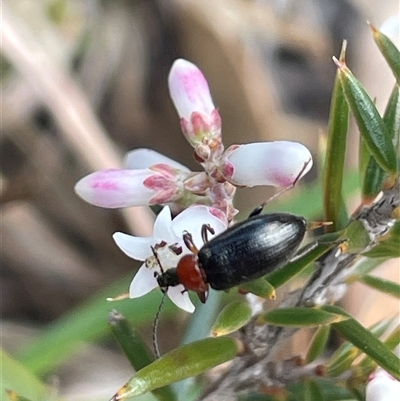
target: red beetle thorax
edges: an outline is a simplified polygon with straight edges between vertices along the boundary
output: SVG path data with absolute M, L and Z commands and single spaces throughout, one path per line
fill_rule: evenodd
M 208 290 L 208 285 L 205 281 L 204 274 L 198 265 L 198 260 L 196 255 L 192 254 L 188 254 L 183 256 L 180 260 L 177 266 L 177 274 L 181 283 L 185 288 L 186 290 L 190 290 L 194 291 L 198 293 L 206 293 Z

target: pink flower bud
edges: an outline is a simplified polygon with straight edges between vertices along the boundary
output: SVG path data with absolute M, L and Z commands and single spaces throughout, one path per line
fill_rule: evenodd
M 220 167 L 221 173 L 225 179 L 235 185 L 245 186 L 250 187 L 260 185 L 268 185 L 280 187 L 285 187 L 291 185 L 298 176 L 307 162 L 308 164 L 301 175 L 303 176 L 309 171 L 312 166 L 312 157 L 308 149 L 303 145 L 297 142 L 281 141 L 269 142 L 254 143 L 242 145 L 233 145 L 226 150 Z
M 184 135 L 193 146 L 202 142 L 203 138 L 212 139 L 221 137 L 221 120 L 218 112 L 213 103 L 207 81 L 201 71 L 195 65 L 188 61 L 183 59 L 178 59 L 174 63 L 171 69 L 168 79 L 170 95 L 177 111 L 181 119 L 181 124 Z
M 125 170 L 113 169 L 95 172 L 81 179 L 75 186 L 75 192 L 84 200 L 96 206 L 108 208 L 117 208 L 171 202 L 177 198 L 183 186 L 171 172 L 172 168 L 162 168 L 163 165 L 158 165 L 158 169 Z
M 166 156 L 151 149 L 141 148 L 130 151 L 126 154 L 124 160 L 124 165 L 126 169 L 145 169 L 157 164 L 164 164 L 182 172 L 190 174 L 190 170 L 185 166 Z

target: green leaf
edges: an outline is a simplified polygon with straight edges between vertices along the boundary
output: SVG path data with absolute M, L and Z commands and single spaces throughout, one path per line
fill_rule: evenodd
M 293 307 L 295 308 L 276 309 L 260 315 L 259 320 L 263 322 L 280 326 L 310 327 L 329 324 L 340 321 L 348 318 L 340 314 L 330 313 L 320 309 L 301 307 Z
M 397 326 L 388 337 L 384 342 L 386 346 L 390 349 L 395 349 L 400 342 L 400 326 Z
M 226 335 L 235 331 L 239 329 L 249 322 L 251 318 L 252 314 L 251 307 L 247 301 L 235 301 L 225 306 L 218 316 L 212 328 L 212 335 L 216 337 Z
M 353 75 L 346 65 L 336 60 L 339 70 L 339 76 L 347 101 L 354 116 L 361 135 L 362 135 L 369 150 L 383 169 L 391 173 L 396 173 L 397 167 L 396 153 L 387 129 L 373 102 L 368 95 L 360 83 Z
M 312 362 L 320 356 L 324 351 L 328 341 L 330 332 L 330 325 L 324 325 L 319 327 L 318 327 L 312 339 L 305 358 L 307 364 L 308 363 Z
M 383 343 L 387 346 L 389 350 L 394 350 L 400 342 L 400 326 L 397 326 L 389 335 L 387 339 Z M 358 363 L 357 369 L 366 374 L 370 374 L 372 371 L 376 370 L 376 362 L 367 356 Z M 392 319 L 386 319 L 389 324 L 387 326 L 394 321 L 398 320 L 396 315 L 396 318 Z M 380 335 L 373 333 L 376 337 L 380 337 L 383 333 L 380 333 Z
M 366 158 L 362 149 L 366 148 L 364 141 L 362 139 L 360 152 L 363 156 L 360 157 L 363 159 L 368 158 L 365 166 L 362 170 L 363 180 L 362 192 L 363 200 L 371 200 L 375 198 L 377 194 L 381 191 L 384 181 L 387 176 L 386 172 L 382 168 L 378 163 L 374 157 L 367 152 Z M 395 85 L 387 105 L 383 118 L 385 124 L 390 138 L 391 138 L 395 148 L 397 150 L 400 128 L 400 102 L 399 89 L 398 85 Z
M 198 375 L 218 365 L 234 358 L 238 352 L 238 345 L 232 338 L 226 337 L 221 337 L 217 338 L 209 338 L 183 346 L 166 354 L 151 364 L 141 370 L 124 386 L 114 396 L 110 401 L 122 400 L 126 400 L 134 396 L 146 393 L 155 389 L 186 378 Z
M 357 348 L 350 342 L 346 341 L 335 351 L 330 360 L 328 366 L 328 375 L 335 377 L 340 375 L 346 371 L 350 368 L 354 361 L 362 352 Z M 371 326 L 368 330 L 376 337 L 382 336 L 393 322 L 394 319 L 384 319 Z M 370 364 L 371 358 L 365 358 L 366 363 Z M 366 370 L 367 366 L 362 366 L 363 373 Z M 361 363 L 357 366 L 360 367 Z
M 395 297 L 400 298 L 400 285 L 397 283 L 377 277 L 369 275 L 365 275 L 360 278 L 360 282 L 361 282 L 367 285 L 372 288 L 376 289 L 384 293 L 395 296 Z
M 363 201 L 368 202 L 369 200 L 373 200 L 382 189 L 382 185 L 385 178 L 387 174 L 381 167 L 373 156 L 370 156 L 368 164 L 365 171 L 364 176 L 362 190 L 362 197 Z
M 245 284 L 240 285 L 239 290 L 246 293 L 249 292 L 258 296 L 262 298 L 269 299 L 273 300 L 276 299 L 276 293 L 275 289 L 268 281 L 263 278 L 249 282 Z
M 340 308 L 335 306 L 325 306 L 321 309 L 330 313 L 342 314 L 349 319 L 332 324 L 332 327 L 342 335 L 346 339 L 356 346 L 356 347 L 369 356 L 383 368 L 395 377 L 400 379 L 399 365 L 400 367 L 400 359 L 391 351 L 378 339 L 368 330 L 364 328 L 361 324 Z
M 138 371 L 156 360 L 155 356 L 142 338 L 137 330 L 135 330 L 121 314 L 114 310 L 110 312 L 109 322 L 111 330 L 124 353 L 134 369 Z M 153 393 L 160 401 L 172 401 L 176 399 L 172 390 L 167 385 L 166 387 L 155 389 Z
M 313 249 L 312 248 L 314 243 L 306 245 L 297 253 L 303 255 L 291 263 L 290 262 L 281 268 L 274 271 L 266 275 L 265 278 L 276 290 L 278 288 L 294 277 L 301 272 L 312 262 L 322 255 L 332 247 L 335 243 L 328 244 L 324 242 Z M 328 236 L 331 239 L 335 239 L 339 236 L 336 234 L 332 234 Z
M 329 376 L 336 377 L 347 371 L 351 366 L 356 358 L 361 354 L 361 351 L 350 343 L 346 343 L 346 345 L 338 350 L 340 352 L 335 353 L 332 357 L 328 365 L 327 374 Z
M 128 299 L 111 303 L 107 301 L 107 297 L 124 292 L 128 288 L 132 275 L 113 285 L 75 309 L 49 325 L 45 331 L 35 340 L 25 348 L 19 352 L 18 357 L 33 373 L 41 375 L 49 371 L 64 360 L 73 356 L 73 352 L 79 351 L 81 343 L 86 341 L 90 342 L 97 341 L 109 334 L 109 329 L 107 321 L 110 310 L 114 308 L 128 318 L 135 324 L 153 320 L 162 296 L 161 292 L 155 291 L 143 297 L 136 299 Z M 166 302 L 163 312 L 165 317 L 178 309 L 170 302 Z
M 384 113 L 383 120 L 388 130 L 389 136 L 393 141 L 395 149 L 398 149 L 399 142 L 400 128 L 400 96 L 399 85 L 395 84 L 390 97 Z
M 343 198 L 342 190 L 344 166 L 345 159 L 349 116 L 349 110 L 341 83 L 337 74 L 335 81 L 332 97 L 328 127 L 328 137 L 327 148 L 325 154 L 324 179 L 324 202 L 325 220 L 334 223 L 328 227 L 328 231 L 337 231 L 343 228 L 348 220 L 346 208 Z M 345 46 L 345 41 L 340 58 L 344 60 Z
M 22 396 L 21 396 L 12 390 L 6 390 L 7 395 L 9 400 L 12 401 L 32 401 L 28 399 Z
M 398 84 L 400 85 L 400 53 L 396 46 L 392 42 L 389 38 L 378 30 L 372 25 L 370 23 L 370 28 L 371 28 L 374 40 L 376 43 L 382 54 L 386 60 L 394 75 L 396 79 Z
M 364 225 L 358 220 L 352 220 L 346 228 L 340 238 L 346 239 L 346 244 L 347 252 L 352 253 L 360 253 L 370 244 L 371 240 L 367 231 Z
M 9 397 L 11 394 L 11 400 L 13 400 L 12 396 L 19 397 L 21 398 L 14 398 L 14 400 L 23 400 L 23 398 L 33 401 L 45 401 L 49 392 L 49 389 L 19 362 L 0 349 L 1 368 L 0 393 L 0 398 L 4 397 L 8 389 L 15 393 L 9 393 Z
M 139 370 L 153 362 L 156 358 L 153 352 L 142 338 L 137 330 L 132 327 L 122 314 L 115 310 L 110 311 L 109 321 L 110 329 L 125 355 L 135 370 Z
M 308 378 L 304 380 L 305 388 L 303 401 L 314 401 L 318 400 L 322 401 L 324 400 L 323 395 L 319 386 L 315 381 Z

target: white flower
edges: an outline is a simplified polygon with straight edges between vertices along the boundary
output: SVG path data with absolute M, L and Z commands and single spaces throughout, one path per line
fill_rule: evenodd
M 382 369 L 379 369 L 370 376 L 370 380 L 366 387 L 366 401 L 395 401 L 399 399 L 400 393 L 400 382 L 394 378 Z
M 131 258 L 145 262 L 141 267 L 131 283 L 129 293 L 131 298 L 140 297 L 158 286 L 157 275 L 162 273 L 150 247 L 157 247 L 157 255 L 164 271 L 176 266 L 182 255 L 190 253 L 183 241 L 182 234 L 185 230 L 191 233 L 195 244 L 199 249 L 203 244 L 201 233 L 202 224 L 209 224 L 215 231 L 215 235 L 227 229 L 227 224 L 222 213 L 216 209 L 204 206 L 193 206 L 185 210 L 172 220 L 169 207 L 165 206 L 158 215 L 155 222 L 152 237 L 135 237 L 119 232 L 113 235 L 114 240 L 120 249 Z M 167 293 L 171 300 L 179 307 L 191 313 L 195 310 L 182 284 L 175 287 L 169 287 Z M 183 250 L 178 256 L 174 250 L 179 247 Z

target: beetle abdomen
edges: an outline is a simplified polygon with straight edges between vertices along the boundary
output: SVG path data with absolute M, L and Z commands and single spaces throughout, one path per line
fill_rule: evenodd
M 255 216 L 237 224 L 204 245 L 198 253 L 199 265 L 204 270 L 207 280 L 211 287 L 217 290 L 225 290 L 235 286 L 261 277 L 273 270 L 282 266 L 288 262 L 304 238 L 306 227 L 306 222 L 303 218 L 288 214 L 276 213 Z

